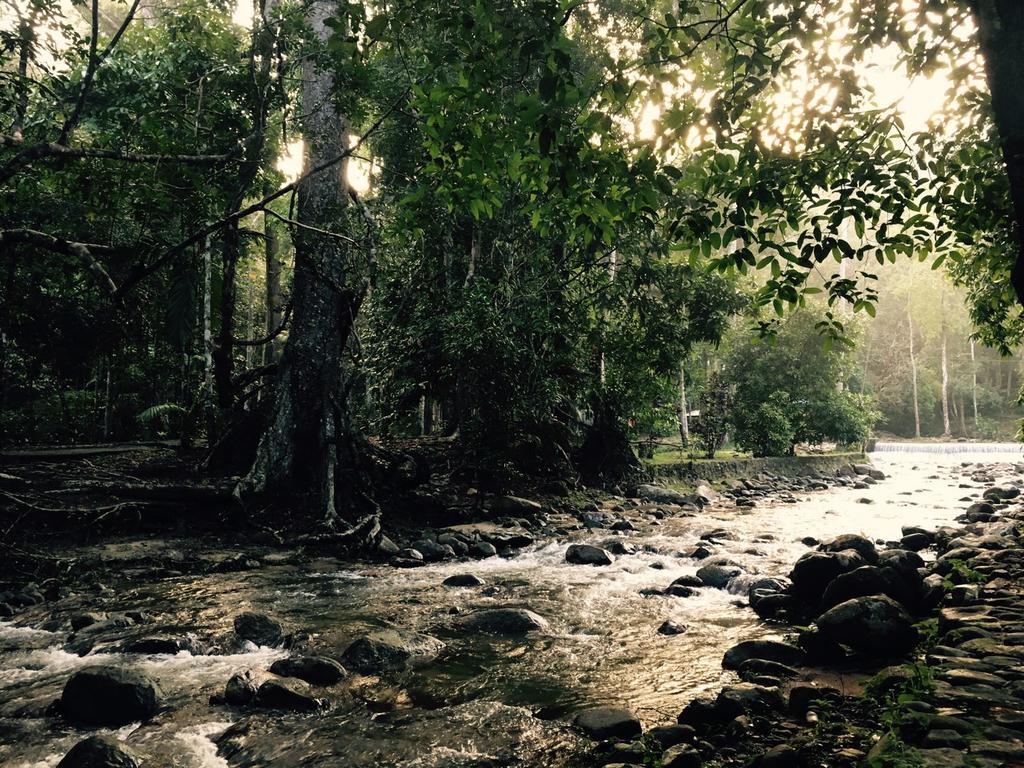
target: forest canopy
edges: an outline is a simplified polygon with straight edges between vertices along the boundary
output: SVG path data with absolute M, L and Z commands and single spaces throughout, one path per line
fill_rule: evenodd
M 801 441 L 859 442 L 869 432 L 874 396 L 890 431 L 907 431 L 907 386 L 866 386 L 848 349 L 871 341 L 870 322 L 896 285 L 912 302 L 922 283 L 886 281 L 910 260 L 927 262 L 955 301 L 968 300 L 956 339 L 1010 352 L 1024 333 L 1015 288 L 1024 201 L 1024 109 L 1020 108 L 1022 12 L 1013 2 L 680 0 L 341 3 L 334 0 L 228 2 L 3 0 L 0 27 L 0 434 L 9 442 L 111 440 L 170 433 L 188 442 L 208 440 L 214 465 L 243 476 L 239 496 L 296 492 L 330 523 L 375 509 L 374 477 L 397 462 L 378 440 L 426 433 L 458 437 L 465 472 L 488 479 L 507 471 L 576 473 L 590 482 L 615 482 L 641 470 L 629 441 L 677 429 L 686 441 L 688 412 L 720 369 L 730 371 L 736 438 L 756 452 L 775 452 Z M 795 391 L 768 402 L 739 376 L 765 357 L 752 336 L 790 338 L 797 322 L 825 362 L 814 414 Z M 943 105 L 926 121 L 910 121 L 899 103 L 886 103 L 866 65 L 881 60 L 908 83 L 932 76 L 947 86 Z M 951 434 L 950 410 L 966 425 L 963 382 L 949 384 L 946 324 L 941 325 L 943 433 Z M 914 367 L 914 413 L 933 387 L 919 385 Z

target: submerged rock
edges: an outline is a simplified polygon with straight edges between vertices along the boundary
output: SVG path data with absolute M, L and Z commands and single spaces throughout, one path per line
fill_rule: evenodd
M 399 629 L 384 629 L 371 632 L 355 641 L 347 648 L 342 657 L 345 665 L 363 674 L 374 674 L 403 667 L 408 663 L 415 660 L 428 660 L 434 657 L 445 647 L 443 642 L 431 636 Z
M 283 677 L 296 678 L 311 684 L 328 686 L 336 684 L 346 677 L 347 673 L 343 666 L 333 659 L 327 657 L 313 656 L 300 656 L 279 659 L 271 665 L 270 672 Z
M 671 636 L 685 633 L 687 628 L 684 626 L 672 620 L 666 620 L 658 628 L 657 632 L 662 635 Z
M 572 722 L 591 739 L 602 740 L 614 738 L 623 739 L 630 739 L 643 733 L 639 719 L 629 710 L 623 707 L 603 706 L 585 710 L 577 714 Z
M 565 555 L 565 559 L 567 563 L 597 566 L 611 565 L 613 561 L 612 555 L 605 550 L 591 545 L 583 544 L 572 544 L 567 549 Z
M 516 635 L 545 630 L 550 626 L 545 618 L 528 609 L 506 608 L 499 608 L 476 611 L 460 619 L 457 624 L 462 629 L 493 634 Z
M 68 679 L 61 696 L 61 710 L 68 719 L 85 724 L 118 727 L 134 722 L 147 720 L 156 713 L 158 706 L 158 691 L 153 682 L 137 673 L 117 667 L 94 667 L 77 671 Z
M 139 757 L 125 745 L 110 736 L 95 735 L 78 742 L 57 764 L 57 768 L 138 768 L 140 761 Z
M 709 564 L 702 567 L 697 571 L 697 578 L 705 585 L 713 588 L 724 589 L 732 579 L 744 572 L 740 567 L 728 565 Z
M 472 574 L 456 574 L 445 579 L 442 584 L 448 587 L 479 587 L 485 584 L 484 580 Z
M 239 638 L 250 641 L 260 646 L 269 647 L 275 646 L 281 642 L 283 635 L 282 626 L 278 621 L 264 614 L 253 612 L 244 612 L 235 617 L 233 624 L 235 633 Z
M 266 680 L 260 685 L 253 703 L 261 707 L 304 712 L 313 711 L 321 707 L 321 702 L 311 695 L 307 684 L 293 679 Z
M 252 702 L 258 692 L 255 677 L 251 671 L 247 671 L 233 674 L 225 686 L 224 697 L 225 703 L 236 706 L 245 706 Z

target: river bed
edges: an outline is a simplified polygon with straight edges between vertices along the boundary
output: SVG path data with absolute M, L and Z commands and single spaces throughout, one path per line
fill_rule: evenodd
M 721 668 L 723 651 L 741 640 L 779 636 L 781 629 L 761 622 L 745 604 L 746 588 L 755 577 L 785 575 L 808 546 L 800 540 L 855 532 L 884 541 L 899 539 L 901 525 L 948 526 L 986 484 L 969 479 L 983 465 L 997 481 L 1019 476 L 1020 452 L 932 453 L 884 451 L 871 458 L 890 478 L 867 489 L 841 488 L 799 495 L 796 503 L 767 503 L 750 510 L 716 505 L 695 516 L 669 518 L 625 537 L 640 550 L 604 567 L 569 565 L 564 560 L 566 542 L 539 543 L 512 558 L 429 565 L 413 569 L 346 565 L 331 559 L 195 577 L 184 576 L 121 584 L 114 590 L 86 593 L 25 611 L 13 622 L 0 622 L 0 763 L 15 768 L 51 767 L 86 733 L 44 713 L 72 671 L 101 661 L 133 667 L 158 680 L 168 710 L 149 723 L 120 729 L 116 734 L 167 768 L 222 768 L 226 766 L 401 766 L 566 765 L 581 749 L 580 741 L 564 723 L 574 710 L 597 704 L 625 704 L 648 726 L 671 721 L 689 700 L 736 678 Z M 351 641 L 372 627 L 391 626 L 433 634 L 448 645 L 436 662 L 389 683 L 363 679 L 324 693 L 332 708 L 314 715 L 259 713 L 233 729 L 232 749 L 218 750 L 213 740 L 248 712 L 208 703 L 235 671 L 266 668 L 287 650 L 232 647 L 229 642 L 232 617 L 244 610 L 264 612 L 280 619 L 287 629 L 308 632 L 312 651 L 337 658 Z M 69 632 L 56 621 L 82 611 L 142 611 L 154 619 L 145 632 L 189 634 L 218 653 L 145 656 L 95 652 L 83 657 L 63 649 Z M 722 527 L 734 537 L 715 541 L 714 553 L 734 560 L 746 570 L 723 590 L 706 588 L 689 598 L 642 596 L 644 588 L 661 588 L 701 567 L 700 560 L 677 556 L 701 542 L 702 535 Z M 482 607 L 526 607 L 549 620 L 549 631 L 515 639 L 455 632 L 452 615 Z M 446 576 L 472 572 L 499 591 L 443 587 Z M 614 538 L 609 530 L 594 530 L 572 540 L 600 544 Z M 687 627 L 683 634 L 664 636 L 655 631 L 667 619 Z

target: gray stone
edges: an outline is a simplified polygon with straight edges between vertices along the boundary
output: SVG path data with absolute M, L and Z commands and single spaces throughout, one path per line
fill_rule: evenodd
M 280 643 L 283 636 L 282 626 L 279 622 L 264 614 L 253 612 L 244 612 L 235 617 L 233 624 L 235 633 L 239 638 L 250 641 L 259 646 L 272 647 Z
M 277 679 L 266 681 L 260 685 L 253 703 L 261 707 L 303 712 L 313 711 L 320 708 L 321 702 L 311 695 L 308 685 L 298 680 L 290 679 Z
M 249 671 L 233 674 L 225 686 L 224 699 L 227 704 L 238 706 L 245 706 L 252 702 L 257 692 L 257 687 L 253 673 Z
M 816 622 L 823 636 L 831 641 L 843 644 L 867 655 L 884 658 L 903 655 L 913 649 L 918 639 L 918 634 L 909 615 L 899 603 L 884 595 L 875 595 L 854 598 L 841 603 L 819 616 Z
M 664 752 L 661 758 L 661 765 L 665 768 L 700 768 L 702 761 L 699 752 L 692 746 L 685 744 L 679 744 L 668 749 Z
M 479 587 L 485 584 L 484 580 L 472 574 L 456 574 L 445 579 L 442 584 L 448 587 Z
M 671 620 L 667 620 L 658 627 L 657 632 L 662 635 L 671 636 L 685 633 L 687 628 L 683 625 Z
M 507 608 L 498 608 L 476 611 L 459 619 L 458 626 L 465 630 L 494 634 L 511 635 L 525 634 L 530 632 L 546 630 L 549 625 L 547 620 L 534 612 L 527 609 Z
M 583 544 L 572 544 L 567 549 L 565 555 L 566 562 L 574 564 L 579 564 L 597 566 L 611 565 L 613 561 L 612 555 L 605 550 L 591 545 Z
M 85 724 L 118 727 L 134 722 L 147 720 L 156 713 L 158 706 L 158 690 L 152 681 L 134 672 L 116 667 L 92 667 L 75 672 L 66 683 L 61 696 L 61 710 L 68 719 Z
M 697 576 L 704 585 L 715 588 L 724 589 L 732 579 L 739 575 L 743 572 L 739 566 L 708 564 L 700 568 L 697 572 Z
M 629 710 L 623 707 L 607 706 L 601 706 L 579 712 L 574 719 L 573 723 L 590 738 L 596 740 L 602 740 L 614 738 L 623 739 L 629 739 L 638 736 L 643 732 L 639 719 Z
M 413 661 L 428 660 L 437 655 L 444 647 L 444 643 L 431 636 L 399 629 L 383 629 L 373 631 L 355 641 L 347 648 L 342 657 L 344 665 L 363 674 L 375 674 L 401 668 Z
M 140 761 L 139 757 L 125 745 L 111 736 L 93 735 L 79 742 L 57 763 L 57 768 L 138 768 Z
M 300 656 L 277 659 L 270 667 L 270 672 L 283 677 L 296 678 L 311 684 L 328 686 L 336 684 L 347 676 L 347 672 L 340 663 L 331 658 L 318 656 Z
M 750 659 L 761 659 L 791 666 L 801 666 L 805 660 L 804 651 L 793 645 L 779 641 L 767 640 L 750 640 L 741 642 L 727 650 L 723 658 L 722 666 L 726 669 L 736 670 L 746 661 Z

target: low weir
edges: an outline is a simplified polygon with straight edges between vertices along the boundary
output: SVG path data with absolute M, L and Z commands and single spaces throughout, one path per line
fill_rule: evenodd
M 879 441 L 868 447 L 868 453 L 927 453 L 950 454 L 1017 454 L 1024 455 L 1024 443 L 1004 442 L 926 442 L 898 441 L 889 442 Z

